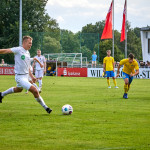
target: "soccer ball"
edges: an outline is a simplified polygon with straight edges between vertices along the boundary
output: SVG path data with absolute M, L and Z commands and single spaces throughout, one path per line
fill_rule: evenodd
M 72 114 L 73 110 L 73 107 L 71 105 L 67 104 L 62 107 L 62 112 L 64 115 L 68 115 Z

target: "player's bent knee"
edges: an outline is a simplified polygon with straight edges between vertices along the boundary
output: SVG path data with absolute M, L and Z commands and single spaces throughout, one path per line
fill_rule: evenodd
M 29 90 L 34 96 L 35 98 L 39 97 L 39 93 L 35 86 L 32 85 Z
M 14 93 L 17 93 L 22 92 L 23 89 L 21 88 L 15 87 L 14 89 Z

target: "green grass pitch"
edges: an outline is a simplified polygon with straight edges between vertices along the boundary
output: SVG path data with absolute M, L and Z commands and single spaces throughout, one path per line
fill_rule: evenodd
M 126 100 L 122 98 L 123 92 L 123 87 L 124 83 L 122 79 L 117 79 L 119 89 L 115 89 L 111 78 L 111 89 L 107 89 L 107 84 L 106 79 L 90 78 L 76 78 L 54 77 L 44 77 L 43 82 L 43 90 L 41 94 L 47 105 L 51 107 L 53 110 L 52 114 L 47 114 L 45 110 L 36 102 L 31 93 L 27 95 L 23 91 L 22 93 L 9 95 L 4 98 L 2 104 L 0 104 L 0 150 L 75 150 L 146 150 L 150 150 L 150 80 L 145 79 L 134 79 L 129 92 L 129 99 Z M 14 78 L 14 76 L 0 76 L 0 92 L 16 85 Z M 74 110 L 73 114 L 68 116 L 62 115 L 61 109 L 64 104 L 69 104 L 73 106 Z

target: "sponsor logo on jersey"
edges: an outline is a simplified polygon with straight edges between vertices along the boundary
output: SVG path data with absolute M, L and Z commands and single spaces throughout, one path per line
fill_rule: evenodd
M 25 60 L 25 55 L 22 55 L 21 58 L 23 60 Z

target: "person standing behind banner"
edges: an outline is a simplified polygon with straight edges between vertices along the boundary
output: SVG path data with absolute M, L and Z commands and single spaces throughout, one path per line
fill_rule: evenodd
M 7 66 L 7 63 L 6 65 L 4 59 L 1 59 L 1 63 L 0 66 Z
M 1 59 L 1 64 L 4 65 L 5 64 L 4 59 Z
M 95 50 L 92 56 L 92 69 L 93 67 L 93 63 L 95 66 L 96 69 L 96 62 L 97 56 Z
M 39 61 L 44 67 L 41 68 L 40 64 L 38 62 L 34 61 L 32 67 L 34 68 L 35 65 L 35 76 L 39 83 L 39 89 L 41 92 L 42 84 L 42 79 L 45 72 L 46 74 L 46 61 L 45 57 L 41 55 L 41 50 L 38 49 L 37 52 L 37 56 L 33 57 L 36 58 L 39 60 Z

